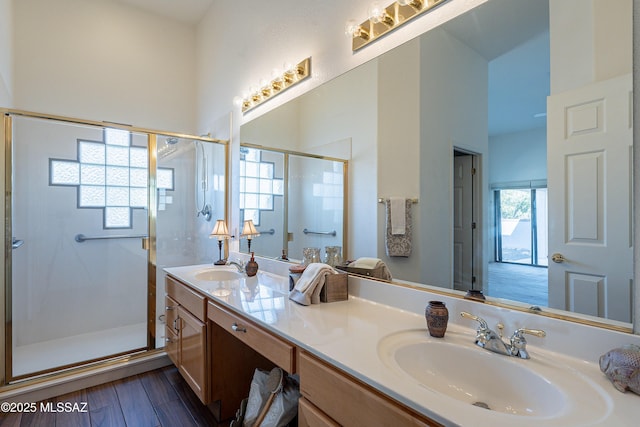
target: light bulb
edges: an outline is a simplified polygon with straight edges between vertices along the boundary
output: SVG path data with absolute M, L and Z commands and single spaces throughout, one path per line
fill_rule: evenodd
M 382 23 L 388 27 L 392 27 L 395 23 L 393 17 L 388 14 L 385 8 L 381 6 L 377 1 L 371 4 L 368 12 L 369 18 L 374 24 Z
M 406 6 L 408 5 L 415 9 L 416 11 L 421 9 L 423 5 L 423 0 L 397 0 L 397 3 L 402 6 Z
M 382 18 L 385 12 L 385 11 L 382 7 L 378 2 L 373 2 L 370 6 L 368 10 L 368 16 L 371 21 L 375 23 L 378 23 L 382 21 Z
M 235 96 L 233 99 L 233 105 L 237 107 L 238 107 L 242 106 L 243 102 L 243 98 L 239 96 Z
M 357 35 L 356 33 L 358 32 L 359 26 L 355 20 L 350 20 L 346 22 L 345 27 L 345 34 L 352 37 Z

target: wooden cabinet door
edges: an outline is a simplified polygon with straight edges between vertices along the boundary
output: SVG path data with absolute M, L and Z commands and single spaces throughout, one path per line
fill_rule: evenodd
M 207 377 L 208 379 L 207 360 L 206 331 L 206 325 L 200 321 L 180 306 L 178 311 L 180 354 L 180 362 L 178 366 L 179 370 L 187 383 L 189 384 L 201 401 L 207 402 L 208 394 Z
M 340 425 L 349 426 L 392 426 L 435 427 L 441 425 L 398 403 L 371 386 L 362 383 L 336 368 L 302 351 L 299 365 L 300 383 L 300 391 L 303 397 L 309 401 L 328 417 Z
M 303 397 L 299 398 L 298 410 L 298 427 L 339 427 L 339 424 L 330 418 L 319 409 Z
M 166 320 L 165 329 L 165 350 L 170 358 L 176 366 L 180 366 L 179 353 L 179 341 L 177 320 L 178 318 L 178 303 L 167 295 L 165 298 L 165 322 Z

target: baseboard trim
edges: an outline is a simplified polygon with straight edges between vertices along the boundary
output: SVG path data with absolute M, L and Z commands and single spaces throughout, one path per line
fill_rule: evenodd
M 172 363 L 165 351 L 156 351 L 141 355 L 100 365 L 78 372 L 71 372 L 43 380 L 32 381 L 0 388 L 0 401 L 7 402 L 37 402 L 86 388 L 117 380 L 166 366 Z

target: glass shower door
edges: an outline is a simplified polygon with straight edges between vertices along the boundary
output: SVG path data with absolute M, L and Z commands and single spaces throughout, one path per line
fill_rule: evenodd
M 293 241 L 289 242 L 289 249 L 290 257 L 301 258 L 305 247 L 316 247 L 321 249 L 321 258 L 325 260 L 327 247 L 343 245 L 344 226 L 345 222 L 344 215 L 345 162 L 298 155 L 289 155 L 288 211 L 288 231 L 294 235 Z
M 9 376 L 16 379 L 147 348 L 147 275 L 148 255 L 141 242 L 148 232 L 148 135 L 130 131 L 18 116 L 14 116 L 12 124 L 12 177 L 11 226 L 14 242 L 11 258 L 11 352 Z

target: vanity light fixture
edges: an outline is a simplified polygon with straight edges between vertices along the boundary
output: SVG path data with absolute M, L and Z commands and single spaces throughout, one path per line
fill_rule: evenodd
M 242 96 L 234 98 L 234 104 L 240 106 L 243 113 L 248 111 L 280 93 L 310 76 L 311 66 L 311 58 L 309 57 L 296 64 L 289 64 L 285 66 L 283 71 L 275 71 L 271 81 L 261 80 L 259 87 L 254 87 L 250 88 L 249 93 Z
M 352 38 L 352 50 L 355 51 L 363 47 L 382 36 L 395 29 L 412 19 L 424 13 L 445 2 L 447 0 L 398 0 L 385 7 L 381 7 L 378 2 L 373 3 L 368 10 L 368 19 L 359 25 L 353 20 L 348 21 L 344 32 Z
M 225 265 L 226 261 L 222 259 L 222 241 L 230 238 L 231 236 L 229 235 L 227 226 L 224 220 L 218 219 L 211 233 L 208 238 L 218 238 L 219 254 L 219 260 L 215 261 L 214 265 Z
M 251 253 L 251 242 L 252 238 L 260 235 L 253 222 L 253 220 L 245 220 L 244 223 L 241 235 L 239 236 L 242 237 L 247 238 L 248 242 L 248 253 Z

